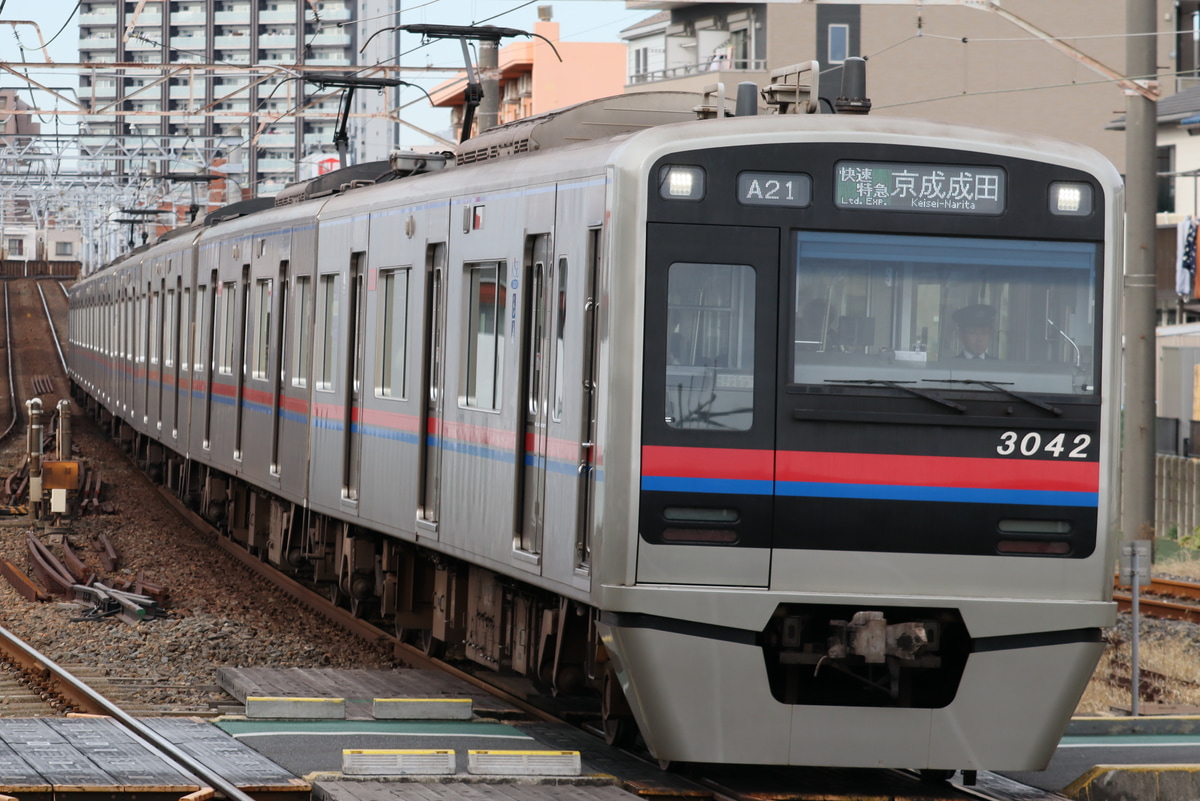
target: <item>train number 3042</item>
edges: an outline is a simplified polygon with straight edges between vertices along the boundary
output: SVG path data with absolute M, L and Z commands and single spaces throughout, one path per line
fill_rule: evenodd
M 1078 434 L 1068 443 L 1068 435 L 1064 433 L 1057 433 L 1044 442 L 1043 435 L 1037 432 L 1029 432 L 1022 435 L 1014 431 L 1005 431 L 1001 436 L 1001 444 L 996 447 L 997 453 L 1003 456 L 1013 455 L 1019 453 L 1024 456 L 1034 456 L 1040 454 L 1048 454 L 1056 458 L 1086 459 L 1093 438 L 1088 434 Z

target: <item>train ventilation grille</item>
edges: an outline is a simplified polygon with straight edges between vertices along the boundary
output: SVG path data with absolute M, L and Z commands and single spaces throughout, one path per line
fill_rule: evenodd
M 456 152 L 456 165 L 464 165 L 513 156 L 519 154 L 530 152 L 531 148 L 531 141 L 527 136 L 507 144 L 495 145 Z

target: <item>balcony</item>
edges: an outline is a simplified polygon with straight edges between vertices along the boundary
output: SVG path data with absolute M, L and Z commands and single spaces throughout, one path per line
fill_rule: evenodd
M 223 35 L 214 36 L 214 47 L 218 50 L 248 50 L 253 42 L 253 38 L 249 36 Z
M 321 11 L 321 18 L 327 22 L 338 22 L 351 20 L 352 16 L 351 9 L 345 6 L 335 8 L 327 8 Z
M 158 42 L 147 34 L 142 34 L 147 36 L 152 41 L 146 41 L 139 38 L 131 37 L 125 44 L 125 48 L 127 52 L 138 51 L 153 51 L 162 49 L 160 45 L 155 42 Z
M 351 43 L 351 37 L 349 33 L 345 33 L 338 30 L 331 31 L 327 29 L 311 38 L 311 44 L 315 47 L 321 46 L 330 47 L 349 47 Z
M 207 41 L 206 36 L 174 36 L 170 38 L 170 46 L 177 49 L 196 52 L 197 51 L 204 51 L 207 45 Z
M 197 82 L 191 85 L 174 85 L 169 88 L 169 98 L 172 100 L 181 100 L 191 102 L 200 102 L 204 100 L 205 96 L 205 87 L 203 82 Z
M 246 25 L 250 12 L 249 5 L 245 5 L 234 11 L 217 11 L 214 16 L 215 24 L 222 25 Z
M 190 25 L 205 26 L 207 21 L 205 13 L 200 11 L 190 11 L 186 12 L 173 12 L 170 17 L 172 25 Z
M 295 35 L 272 34 L 266 34 L 258 37 L 258 42 L 260 50 L 289 50 L 294 52 L 296 48 L 296 39 Z
M 292 158 L 259 158 L 257 162 L 257 168 L 260 173 L 264 173 L 285 174 L 289 176 L 294 174 L 295 162 Z
M 88 36 L 79 38 L 79 50 L 108 49 L 115 49 L 119 38 L 113 36 Z
M 727 64 L 722 61 L 683 65 L 660 70 L 649 71 L 628 76 L 627 85 L 635 85 L 673 80 L 700 75 L 711 75 L 713 83 L 719 80 L 722 73 L 743 73 L 766 72 L 766 60 L 737 60 Z
M 295 138 L 293 133 L 277 132 L 260 136 L 257 140 L 257 146 L 264 148 L 291 148 L 294 144 Z
M 81 27 L 85 27 L 89 25 L 115 25 L 117 17 L 115 7 L 111 7 L 82 13 L 79 16 L 79 23 Z
M 295 24 L 296 18 L 296 12 L 294 7 L 289 9 L 267 10 L 260 11 L 259 16 L 259 22 L 262 24 Z M 321 16 L 324 17 L 324 11 Z

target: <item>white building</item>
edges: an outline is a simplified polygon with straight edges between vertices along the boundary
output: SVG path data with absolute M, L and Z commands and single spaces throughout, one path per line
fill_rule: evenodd
M 187 161 L 187 153 L 223 154 L 229 162 L 223 169 L 245 190 L 269 196 L 296 178 L 296 164 L 309 154 L 333 150 L 339 100 L 335 90 L 324 89 L 295 78 L 256 83 L 249 75 L 203 70 L 181 72 L 162 82 L 126 69 L 94 70 L 81 73 L 81 93 L 97 109 L 164 113 L 161 116 L 124 116 L 116 113 L 88 117 L 82 147 L 96 156 L 97 168 L 116 173 L 145 168 L 149 172 L 206 172 L 210 165 Z M 379 34 L 361 57 L 357 49 L 373 32 L 394 25 L 395 0 L 87 0 L 80 7 L 80 62 L 282 66 L 297 74 L 307 68 L 375 64 L 394 55 L 394 34 Z M 395 125 L 384 120 L 351 120 L 349 164 L 386 158 L 396 136 Z M 145 165 L 113 157 L 120 147 L 111 137 L 120 135 L 126 150 L 149 143 L 185 155 L 181 161 L 147 155 Z M 354 96 L 354 113 L 382 113 L 392 92 L 360 90 Z M 297 123 L 289 114 L 299 107 L 326 116 Z M 211 116 L 180 116 L 184 109 L 211 109 Z M 335 91 L 334 97 L 312 105 L 313 96 Z

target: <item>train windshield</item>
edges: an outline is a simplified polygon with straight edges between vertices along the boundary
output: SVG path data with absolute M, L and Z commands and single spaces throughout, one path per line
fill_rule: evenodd
M 919 389 L 953 388 L 1084 395 L 1096 393 L 1096 276 L 1099 245 L 1090 243 L 814 232 L 796 233 L 792 382 L 806 385 L 897 383 Z

